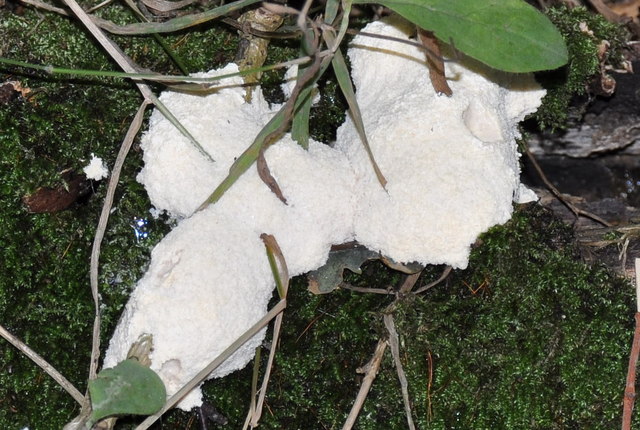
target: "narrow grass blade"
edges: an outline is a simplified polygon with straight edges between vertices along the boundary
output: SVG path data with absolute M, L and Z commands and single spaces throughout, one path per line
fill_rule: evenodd
M 153 37 L 180 70 L 184 74 L 188 74 L 188 70 L 185 64 L 173 50 L 165 40 L 158 34 L 154 32 Z M 140 21 L 145 22 L 149 21 L 147 18 L 140 10 L 133 0 L 125 0 L 125 2 L 133 11 Z M 165 2 L 171 5 L 179 7 L 180 3 L 184 4 L 186 2 L 191 2 L 192 4 L 193 0 L 184 0 L 181 2 L 175 2 L 175 4 L 171 2 Z M 154 0 L 157 2 L 164 1 L 162 0 Z M 156 8 L 158 10 L 162 10 L 157 8 Z
M 337 49 L 332 60 L 332 65 L 339 85 L 347 101 L 352 119 L 371 162 L 373 168 L 377 178 L 383 188 L 385 187 L 387 182 L 375 160 L 367 138 L 362 118 L 351 81 L 347 66 L 341 51 Z M 330 47 L 334 42 L 334 36 L 329 32 L 324 32 L 323 36 Z
M 336 18 L 340 7 L 340 0 L 327 0 L 325 7 L 324 20 L 325 24 L 332 25 Z
M 126 79 L 145 80 L 163 83 L 170 88 L 188 91 L 208 90 L 220 80 L 236 76 L 242 76 L 250 74 L 289 67 L 296 64 L 305 64 L 310 62 L 311 58 L 307 56 L 288 61 L 226 74 L 213 77 L 198 77 L 183 75 L 165 75 L 154 73 L 134 73 L 66 68 L 47 65 L 41 65 L 0 57 L 0 64 L 4 64 L 36 70 L 42 71 L 53 74 L 66 74 L 74 76 L 83 76 L 112 77 Z M 169 82 L 189 82 L 185 84 L 180 84 L 170 85 Z
M 138 23 L 121 26 L 115 24 L 109 21 L 93 16 L 91 17 L 97 25 L 113 34 L 128 35 L 134 35 L 173 32 L 201 24 L 208 21 L 216 19 L 229 13 L 260 2 L 262 0 L 241 0 L 200 13 L 193 14 L 171 19 L 165 22 L 158 22 Z
M 274 236 L 264 233 L 260 236 L 264 243 L 268 259 L 281 300 L 286 300 L 289 282 L 289 274 L 285 258 Z M 283 315 L 282 311 L 275 317 L 273 338 L 271 342 L 272 346 L 270 350 L 265 373 L 259 394 L 257 403 L 247 417 L 247 421 L 245 424 L 249 423 L 252 428 L 257 427 L 260 420 L 274 359 L 277 346 L 279 343 L 279 335 L 281 330 Z
M 301 90 L 299 98 L 301 101 L 300 105 L 294 112 L 294 116 L 292 122 L 291 134 L 293 139 L 298 142 L 299 145 L 308 150 L 309 140 L 309 122 L 310 114 L 313 98 L 313 85 L 308 85 Z M 298 73 L 298 78 L 301 77 L 306 69 L 305 67 L 299 66 Z
M 256 137 L 251 145 L 238 157 L 229 170 L 229 173 L 202 205 L 197 210 L 201 210 L 210 204 L 217 202 L 232 185 L 237 181 L 240 176 L 246 172 L 249 168 L 259 157 L 261 148 L 271 143 L 268 139 L 275 132 L 284 124 L 285 116 L 284 107 L 269 121 Z
M 264 233 L 260 237 L 264 242 L 269 262 L 279 295 L 281 299 L 285 299 L 287 294 L 289 282 L 289 273 L 285 258 L 274 236 Z
M 224 194 L 237 180 L 241 175 L 245 173 L 258 158 L 263 147 L 266 148 L 283 134 L 292 118 L 293 112 L 298 109 L 303 101 L 299 96 L 302 89 L 305 85 L 313 86 L 318 79 L 326 70 L 332 57 L 328 56 L 320 60 L 316 58 L 310 67 L 305 71 L 303 76 L 299 79 L 290 99 L 263 128 L 258 134 L 251 145 L 240 155 L 230 168 L 229 173 L 208 198 L 201 205 L 197 210 L 202 210 L 210 204 L 217 202 Z

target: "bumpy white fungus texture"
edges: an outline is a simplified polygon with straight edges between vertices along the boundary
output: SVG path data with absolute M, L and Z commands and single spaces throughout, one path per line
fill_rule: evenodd
M 109 176 L 109 172 L 107 166 L 101 158 L 96 156 L 92 153 L 90 161 L 88 165 L 83 168 L 83 171 L 88 179 L 97 180 L 95 181 L 101 180 Z
M 358 191 L 354 233 L 357 242 L 401 262 L 415 261 L 427 264 L 448 264 L 462 269 L 467 266 L 470 247 L 480 233 L 509 219 L 512 212 L 512 199 L 519 199 L 519 170 L 515 139 L 518 135 L 517 123 L 537 108 L 544 93 L 529 75 L 513 75 L 501 74 L 467 58 L 445 64 L 446 76 L 453 93 L 453 97 L 437 96 L 429 80 L 424 53 L 413 46 L 383 39 L 358 36 L 353 40 L 349 54 L 352 66 L 352 75 L 368 138 L 375 158 L 388 182 L 385 192 L 378 183 L 351 119 L 338 130 L 337 147 L 347 155 L 356 173 Z M 365 32 L 407 39 L 416 27 L 396 17 L 367 25 Z
M 151 368 L 160 374 L 167 387 L 168 396 L 174 393 L 265 314 L 275 285 L 260 234 L 273 234 L 282 250 L 291 275 L 305 273 L 324 264 L 332 244 L 352 240 L 354 178 L 348 162 L 342 154 L 325 145 L 311 141 L 307 152 L 285 135 L 279 142 L 267 150 L 265 156 L 271 172 L 287 200 L 286 206 L 262 182 L 254 166 L 214 205 L 185 219 L 154 249 L 150 267 L 135 289 L 113 336 L 104 363 L 104 367 L 112 367 L 125 357 L 130 346 L 143 334 L 152 334 L 154 345 Z M 205 97 L 166 92 L 161 99 L 194 135 L 216 162 L 209 161 L 157 112 L 153 114 L 150 127 L 144 138 L 145 166 L 139 178 L 145 185 L 155 206 L 178 217 L 187 217 L 203 202 L 226 175 L 235 158 L 240 155 L 275 112 L 265 102 L 259 89 L 255 89 L 252 104 L 243 103 L 244 89 L 232 80 L 220 83 L 228 87 Z M 220 377 L 245 366 L 264 337 L 263 331 L 244 346 L 210 376 Z M 197 388 L 178 405 L 186 410 L 201 403 L 201 392 Z M 226 73 L 236 69 L 231 65 L 214 74 Z
M 192 214 L 227 174 L 232 163 L 246 149 L 275 112 L 265 101 L 259 88 L 253 91 L 253 104 L 245 104 L 241 78 L 226 79 L 207 97 L 166 91 L 160 98 L 201 144 L 214 161 L 207 160 L 161 113 L 155 111 L 143 140 L 145 166 L 138 178 L 145 186 L 155 207 L 183 220 L 153 251 L 150 267 L 137 286 L 111 340 L 103 365 L 110 368 L 126 357 L 129 348 L 142 334 L 153 334 L 152 369 L 158 372 L 172 395 L 266 313 L 274 283 L 260 234 L 272 234 L 280 245 L 292 276 L 323 266 L 332 245 L 355 240 L 399 262 L 443 263 L 463 268 L 467 265 L 470 245 L 482 231 L 511 217 L 512 199 L 519 198 L 518 159 L 515 144 L 517 122 L 538 106 L 543 93 L 528 75 L 501 75 L 465 58 L 461 64 L 447 63 L 446 70 L 454 94 L 451 98 L 436 96 L 429 81 L 423 53 L 408 45 L 357 36 L 350 51 L 358 100 L 373 151 L 388 182 L 386 192 L 379 184 L 350 120 L 339 129 L 336 149 L 311 141 L 306 152 L 287 135 L 266 150 L 265 158 L 288 203 L 284 204 L 266 187 L 253 165 L 214 206 Z M 220 377 L 245 366 L 264 337 L 264 331 L 253 338 L 210 376 Z M 368 25 L 365 31 L 404 38 L 413 30 L 404 21 L 393 19 Z M 178 406 L 186 410 L 201 403 L 201 391 L 195 388 Z M 212 76 L 238 71 L 233 64 L 207 75 Z

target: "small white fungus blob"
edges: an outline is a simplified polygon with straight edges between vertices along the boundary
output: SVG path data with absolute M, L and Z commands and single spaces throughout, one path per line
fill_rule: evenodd
M 446 73 L 454 95 L 450 98 L 436 95 L 429 81 L 423 53 L 414 47 L 386 40 L 356 37 L 349 52 L 358 101 L 374 156 L 388 182 L 385 191 L 379 183 L 350 119 L 339 130 L 335 148 L 311 141 L 306 151 L 286 135 L 264 153 L 270 170 L 288 203 L 281 202 L 260 179 L 254 164 L 214 205 L 193 214 L 227 175 L 232 164 L 252 142 L 279 107 L 270 107 L 257 87 L 251 104 L 245 103 L 241 77 L 226 79 L 206 96 L 167 91 L 159 98 L 197 139 L 214 162 L 206 158 L 157 110 L 151 117 L 149 129 L 142 139 L 145 166 L 137 178 L 144 184 L 157 211 L 166 211 L 181 221 L 153 250 L 150 266 L 132 294 L 107 350 L 103 367 L 112 367 L 126 357 L 129 348 L 142 334 L 153 334 L 151 368 L 161 376 L 171 396 L 265 314 L 275 285 L 260 234 L 272 234 L 277 240 L 292 276 L 313 270 L 325 264 L 331 245 L 356 240 L 394 260 L 467 267 L 470 246 L 481 232 L 510 218 L 513 201 L 527 197 L 518 180 L 517 122 L 538 106 L 544 93 L 529 75 L 503 75 L 464 57 L 459 64 L 447 62 Z M 210 375 L 218 378 L 245 366 L 264 337 L 264 329 Z M 396 17 L 368 25 L 364 31 L 407 39 L 412 27 Z M 177 405 L 186 410 L 201 404 L 201 391 L 197 387 Z M 237 71 L 235 63 L 205 75 L 214 76 Z
M 102 159 L 98 157 L 91 153 L 91 158 L 89 164 L 82 169 L 88 179 L 97 180 L 95 181 L 101 180 L 109 176 L 109 171 L 106 165 Z

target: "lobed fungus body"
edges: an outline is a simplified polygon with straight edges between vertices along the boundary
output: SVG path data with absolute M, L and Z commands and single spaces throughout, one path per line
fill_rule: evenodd
M 160 374 L 170 396 L 265 314 L 274 285 L 260 234 L 273 234 L 280 245 L 292 275 L 304 273 L 325 264 L 331 245 L 354 240 L 397 261 L 467 267 L 470 246 L 479 234 L 511 217 L 513 199 L 520 199 L 518 156 L 515 144 L 517 122 L 537 107 L 544 93 L 529 75 L 502 75 L 466 58 L 445 67 L 453 97 L 436 96 L 429 81 L 423 51 L 394 41 L 356 37 L 349 52 L 358 99 L 373 153 L 388 182 L 385 191 L 378 182 L 350 119 L 339 129 L 335 148 L 312 141 L 305 151 L 287 135 L 271 146 L 264 156 L 288 203 L 284 204 L 263 183 L 253 165 L 214 206 L 193 213 L 227 174 L 234 160 L 245 150 L 275 112 L 265 101 L 259 88 L 254 91 L 252 104 L 245 104 L 241 78 L 224 79 L 216 91 L 204 97 L 167 91 L 160 98 L 201 144 L 213 162 L 192 145 L 158 111 L 153 114 L 143 142 L 145 167 L 139 176 L 155 206 L 181 219 L 177 227 L 153 250 L 151 265 L 132 295 L 107 351 L 104 367 L 111 367 L 124 358 L 131 344 L 143 334 L 153 334 L 152 368 Z M 264 337 L 262 332 L 244 346 L 210 376 L 220 377 L 245 366 Z M 368 25 L 365 31 L 408 39 L 410 26 L 397 18 Z M 201 393 L 197 388 L 178 405 L 185 410 L 201 402 Z M 216 75 L 238 70 L 234 64 L 211 74 Z
M 494 225 L 506 222 L 512 214 L 512 200 L 522 200 L 519 178 L 518 154 L 515 142 L 518 122 L 537 108 L 544 93 L 531 76 L 500 73 L 468 58 L 445 63 L 445 74 L 453 93 L 451 97 L 435 94 L 425 63 L 425 53 L 414 46 L 391 40 L 356 36 L 349 51 L 357 96 L 369 142 L 377 163 L 388 181 L 385 192 L 380 186 L 350 117 L 337 132 L 337 148 L 345 153 L 352 165 L 358 179 L 356 215 L 354 222 L 355 240 L 398 261 L 431 264 L 447 264 L 460 268 L 466 268 L 470 247 L 478 235 Z M 398 17 L 368 25 L 364 31 L 407 40 L 416 27 Z

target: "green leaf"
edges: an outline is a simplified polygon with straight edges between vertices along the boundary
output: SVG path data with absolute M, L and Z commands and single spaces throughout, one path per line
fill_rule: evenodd
M 341 51 L 338 49 L 334 54 L 332 64 L 337 81 L 349 107 L 349 111 L 362 143 L 367 153 L 377 178 L 382 187 L 385 188 L 387 182 L 375 159 L 367 138 L 362 117 L 357 101 L 347 66 Z M 329 46 L 333 44 L 335 40 L 333 36 L 330 32 L 323 32 L 323 36 Z
M 96 379 L 89 381 L 89 389 L 92 405 L 92 412 L 91 419 L 94 423 L 103 418 L 113 415 L 150 415 L 161 409 L 166 400 L 166 390 L 164 384 L 157 374 L 134 359 L 128 359 L 121 362 L 113 368 L 103 370 L 98 374 Z
M 325 24 L 332 25 L 338 14 L 340 6 L 340 0 L 327 0 L 325 7 L 324 20 Z
M 305 149 L 308 149 L 309 143 L 309 121 L 311 108 L 312 106 L 315 83 L 311 82 L 312 83 L 307 83 L 298 96 L 301 101 L 300 106 L 295 109 L 291 129 L 291 136 L 301 146 Z M 310 55 L 309 49 L 305 49 L 305 40 L 308 39 L 303 37 L 302 42 L 301 55 Z M 308 66 L 300 65 L 299 64 L 297 77 L 300 79 Z M 306 30 L 309 32 L 308 37 L 312 39 L 313 38 L 313 34 L 311 30 Z
M 356 0 L 355 3 L 379 3 L 391 9 L 423 29 L 433 31 L 438 38 L 444 42 L 453 44 L 456 49 L 494 68 L 509 72 L 526 72 L 555 69 L 567 63 L 568 59 L 567 51 L 563 38 L 547 17 L 522 0 L 378 0 L 374 2 L 366 0 Z

